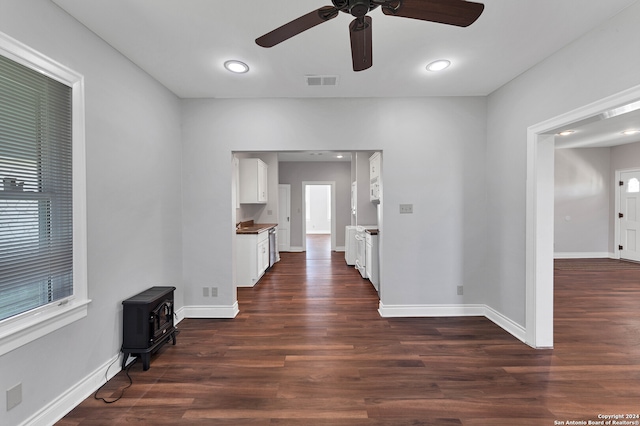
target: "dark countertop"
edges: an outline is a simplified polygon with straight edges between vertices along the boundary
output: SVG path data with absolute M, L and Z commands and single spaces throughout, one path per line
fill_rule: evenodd
M 366 231 L 365 232 L 370 234 L 373 235 L 378 235 L 379 231 L 378 229 L 366 229 Z
M 252 221 L 245 222 L 240 222 L 236 229 L 236 234 L 257 234 L 268 230 L 277 226 L 277 224 L 256 224 Z

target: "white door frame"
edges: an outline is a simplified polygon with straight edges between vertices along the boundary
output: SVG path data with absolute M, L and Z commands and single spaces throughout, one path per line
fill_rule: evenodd
M 554 165 L 555 133 L 561 128 L 569 127 L 580 121 L 592 119 L 602 113 L 640 100 L 640 85 L 529 127 L 527 131 L 527 171 L 526 194 L 526 291 L 525 342 L 535 348 L 553 348 L 553 252 L 554 230 Z
M 329 185 L 331 189 L 331 250 L 336 251 L 336 206 L 335 181 L 302 181 L 302 196 L 301 200 L 302 210 L 302 250 L 306 252 L 306 185 Z
M 618 183 L 621 179 L 621 174 L 627 172 L 640 172 L 640 168 L 634 167 L 636 168 L 632 168 L 615 170 L 615 178 L 614 182 L 615 194 L 615 203 L 614 201 L 615 211 L 612 217 L 614 221 L 614 247 L 613 257 L 616 259 L 621 259 L 619 247 L 621 239 L 620 238 L 620 221 L 617 215 L 617 213 L 622 211 L 621 208 L 620 187 L 619 187 Z

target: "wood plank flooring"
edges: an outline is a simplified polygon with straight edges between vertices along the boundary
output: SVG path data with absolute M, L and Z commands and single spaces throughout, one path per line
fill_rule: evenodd
M 556 425 L 569 421 L 597 421 L 599 414 L 640 414 L 640 271 L 631 269 L 599 271 L 555 269 L 555 349 L 533 350 L 484 318 L 380 318 L 377 312 L 378 297 L 372 286 L 344 262 L 344 253 L 329 253 L 324 238 L 314 236 L 316 243 L 308 242 L 308 253 L 281 253 L 282 258 L 253 289 L 243 288 L 237 290 L 241 313 L 234 319 L 186 319 L 179 324 L 178 345 L 165 347 L 151 360 L 151 368 L 145 373 L 138 361 L 131 369 L 133 384 L 119 401 L 110 405 L 88 398 L 57 424 L 62 425 L 152 424 L 157 425 L 463 425 L 467 426 Z M 123 371 L 108 383 L 99 396 L 115 397 L 128 382 Z

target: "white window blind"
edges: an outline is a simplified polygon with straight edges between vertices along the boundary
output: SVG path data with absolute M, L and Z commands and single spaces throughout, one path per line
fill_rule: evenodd
M 72 188 L 72 88 L 0 55 L 0 321 L 54 302 L 59 303 L 73 294 L 73 211 Z

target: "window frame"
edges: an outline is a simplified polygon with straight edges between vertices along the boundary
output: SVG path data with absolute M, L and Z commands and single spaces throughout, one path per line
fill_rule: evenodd
M 72 171 L 73 193 L 73 295 L 60 301 L 51 303 L 4 320 L 0 322 L 0 356 L 81 319 L 88 315 L 88 306 L 91 301 L 88 297 L 87 262 L 86 180 L 84 76 L 53 60 L 5 34 L 0 31 L 0 55 L 41 73 L 46 76 L 66 85 L 72 89 Z

